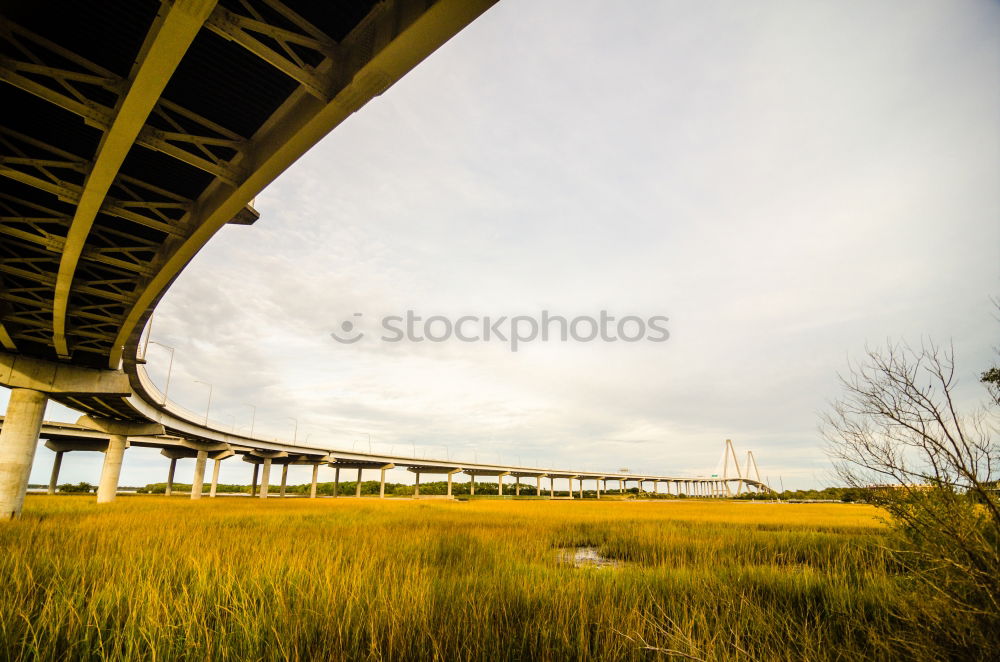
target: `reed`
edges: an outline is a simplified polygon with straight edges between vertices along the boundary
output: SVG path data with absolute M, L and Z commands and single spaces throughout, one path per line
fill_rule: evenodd
M 940 659 L 931 637 L 912 626 L 912 609 L 931 609 L 933 598 L 918 595 L 882 549 L 884 529 L 874 508 L 862 505 L 681 501 L 442 501 L 355 499 L 254 499 L 237 497 L 196 500 L 148 496 L 124 498 L 100 508 L 89 497 L 29 496 L 23 518 L 0 527 L 0 658 L 8 660 L 589 660 L 795 660 Z M 566 550 L 590 546 L 615 565 L 578 567 L 566 562 Z

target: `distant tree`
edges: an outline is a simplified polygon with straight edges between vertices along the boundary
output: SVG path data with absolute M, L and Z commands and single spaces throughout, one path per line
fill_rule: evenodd
M 76 484 L 68 484 L 59 485 L 58 489 L 60 493 L 90 493 L 95 490 L 95 486 L 86 482 L 81 482 Z
M 984 650 L 1000 650 L 1000 499 L 990 487 L 1000 468 L 1000 448 L 996 442 L 997 402 L 967 416 L 960 413 L 954 398 L 955 366 L 952 350 L 928 344 L 918 349 L 889 343 L 884 349 L 868 351 L 865 362 L 851 367 L 850 373 L 841 379 L 845 394 L 823 418 L 823 431 L 838 474 L 847 485 L 864 490 L 872 502 L 887 510 L 892 528 L 894 558 L 920 582 L 930 602 L 941 605 L 938 614 L 954 613 L 969 619 L 969 629 L 940 625 L 937 638 L 968 659 L 978 659 Z
M 981 382 L 985 384 L 990 395 L 996 404 L 1000 406 L 1000 368 L 996 367 L 992 367 L 982 373 L 981 378 Z

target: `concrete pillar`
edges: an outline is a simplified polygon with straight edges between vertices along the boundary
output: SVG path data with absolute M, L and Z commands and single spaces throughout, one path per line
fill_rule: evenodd
M 470 496 L 473 496 L 475 493 L 475 474 L 470 475 Z
M 498 474 L 498 496 L 502 496 L 503 494 L 503 474 Z
M 574 492 L 572 483 L 573 479 L 572 477 L 568 477 L 568 497 L 569 499 L 573 499 L 573 492 Z
M 336 498 L 339 496 L 340 467 L 335 467 L 335 477 L 333 493 L 333 497 Z
M 54 495 L 56 491 L 64 451 L 57 451 L 55 456 L 47 493 L 50 495 Z
M 260 493 L 259 496 L 265 499 L 268 497 L 270 472 L 272 462 L 271 458 L 265 458 L 263 462 L 263 467 L 261 473 Z
M 97 503 L 112 503 L 115 499 L 125 450 L 127 445 L 126 436 L 112 434 L 109 439 L 109 443 L 104 455 L 104 459 L 97 492 Z
M 287 462 L 282 465 L 282 470 L 280 488 L 279 494 L 283 499 L 286 495 L 287 476 L 289 464 Z
M 453 472 L 448 472 L 447 477 L 447 496 L 452 498 L 452 492 Z
M 217 494 L 218 479 L 222 460 L 220 459 L 215 459 L 214 464 L 210 488 L 210 498 L 215 498 Z
M 595 481 L 596 493 L 596 498 L 600 500 L 601 494 L 601 479 L 596 479 Z
M 21 513 L 30 473 L 47 402 L 47 395 L 38 391 L 15 387 L 11 392 L 3 428 L 0 434 L 0 521 L 18 517 Z
M 584 498 L 584 493 L 583 478 L 581 477 L 577 480 L 579 480 L 579 498 L 582 499 Z
M 173 485 L 176 466 L 177 458 L 172 458 L 170 462 L 166 484 L 165 491 L 165 496 L 171 496 L 172 492 Z
M 655 479 L 654 484 L 654 494 L 659 494 L 659 485 L 660 481 Z
M 419 472 L 415 472 L 415 477 L 414 490 L 413 494 L 415 498 L 419 496 L 420 480 L 420 476 Z
M 360 498 L 362 493 L 361 481 L 362 477 L 362 468 L 358 466 L 357 475 L 355 495 L 358 498 Z
M 310 495 L 311 500 L 317 498 L 317 491 L 318 473 L 319 465 L 315 463 L 313 466 L 311 482 Z M 383 482 L 384 480 L 384 470 L 383 472 Z
M 259 464 L 253 464 L 253 472 L 251 490 L 251 496 L 256 498 L 257 494 L 258 481 L 260 466 Z
M 554 478 L 550 476 L 549 478 L 550 482 L 550 498 L 554 498 Z
M 542 490 L 541 481 L 541 477 L 540 475 L 536 477 L 536 496 L 541 496 Z
M 199 450 L 195 460 L 195 468 L 192 481 L 191 496 L 191 500 L 196 500 L 201 498 L 203 491 L 205 471 L 207 462 L 207 451 Z
M 380 471 L 380 485 L 379 498 L 385 498 L 385 474 L 386 470 L 383 466 Z
M 515 496 L 520 496 L 520 477 L 518 476 L 516 477 L 515 488 Z
M 620 494 L 624 494 L 625 490 L 624 489 L 624 481 L 620 479 L 618 479 L 619 484 L 619 488 Z

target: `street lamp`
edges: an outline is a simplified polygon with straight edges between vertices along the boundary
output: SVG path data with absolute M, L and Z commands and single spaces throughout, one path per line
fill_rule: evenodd
M 252 412 L 251 420 L 249 437 L 252 438 L 253 436 L 254 426 L 255 420 L 256 408 L 253 404 L 244 403 L 251 408 Z
M 298 421 L 296 418 L 292 417 L 286 417 L 294 422 L 293 443 L 297 442 L 297 435 Z
M 197 383 L 200 383 L 209 387 L 208 402 L 207 402 L 205 418 L 205 426 L 208 427 L 209 416 L 213 390 L 213 385 L 207 382 L 199 380 L 193 380 Z
M 172 370 L 172 366 L 175 348 L 156 341 L 147 340 L 147 344 L 151 343 L 152 344 L 158 345 L 168 350 L 170 354 L 170 357 L 168 365 L 168 371 L 164 391 L 162 405 L 166 404 Z M 145 357 L 145 351 L 144 353 L 144 359 Z

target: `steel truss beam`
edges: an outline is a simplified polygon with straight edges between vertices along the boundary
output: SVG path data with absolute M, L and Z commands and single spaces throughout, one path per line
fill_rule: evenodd
M 136 71 L 129 80 L 123 79 L 27 30 L 15 25 L 7 25 L 3 33 L 31 62 L 0 58 L 0 79 L 81 117 L 88 123 L 108 134 L 127 110 L 125 103 L 141 79 L 136 77 Z M 141 128 L 133 138 L 134 143 L 165 154 L 235 184 L 244 174 L 227 162 L 245 143 L 243 138 L 219 125 L 157 95 L 154 99 L 153 116 L 170 129 L 162 129 L 147 123 L 150 111 L 136 118 Z M 83 74 L 75 71 L 41 64 L 42 59 L 30 49 L 29 43 L 64 58 L 91 73 Z M 93 98 L 96 88 L 119 96 L 129 90 L 117 106 L 109 105 L 110 99 L 100 100 Z M 49 86 L 23 74 L 28 73 L 49 78 Z M 159 17 L 150 32 L 151 38 L 160 31 L 156 27 L 166 22 Z M 214 5 L 214 0 L 195 0 L 194 5 Z M 192 2 L 180 2 L 173 5 L 170 15 L 180 6 L 186 6 Z M 186 128 L 176 120 L 181 116 L 192 128 Z M 149 53 L 150 47 L 147 42 L 142 52 Z M 81 89 L 80 84 L 88 84 L 89 88 Z
M 337 44 L 319 30 L 280 3 L 273 0 L 265 4 L 280 13 L 303 32 L 297 32 L 275 26 L 267 22 L 259 11 L 247 0 L 243 0 L 242 5 L 250 16 L 242 15 L 217 6 L 206 23 L 206 27 L 220 36 L 241 46 L 297 82 L 312 95 L 325 102 L 331 99 L 340 81 L 321 70 L 306 63 L 296 50 L 295 46 L 312 51 L 322 60 L 335 60 L 337 56 Z M 279 47 L 274 48 L 261 40 L 261 35 Z
M 177 219 L 192 208 L 192 202 L 166 190 L 125 175 L 119 175 L 112 187 L 125 196 L 121 199 L 107 196 L 99 211 L 172 235 L 182 235 L 184 230 L 177 225 Z M 0 175 L 50 193 L 71 204 L 76 204 L 80 201 L 84 185 L 60 177 L 51 172 L 51 167 L 33 165 L 26 159 L 24 149 L 17 146 L 16 142 L 20 141 L 30 147 L 48 152 L 48 156 L 58 156 L 65 169 L 83 173 L 86 167 L 76 164 L 85 162 L 82 158 L 9 129 L 0 127 L 0 144 L 15 154 L 14 158 L 23 161 L 18 169 L 5 163 L 6 155 L 0 155 Z M 143 189 L 164 199 L 151 201 L 149 195 L 143 196 L 136 189 Z M 173 218 L 165 211 L 176 211 Z M 42 161 L 52 161 L 57 159 L 47 158 Z M 140 213 L 134 210 L 142 210 L 148 213 Z

